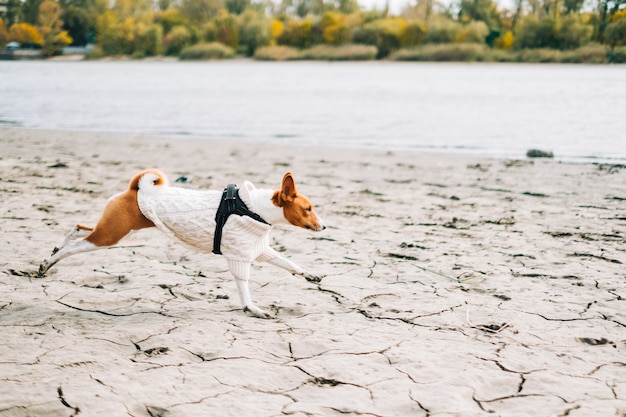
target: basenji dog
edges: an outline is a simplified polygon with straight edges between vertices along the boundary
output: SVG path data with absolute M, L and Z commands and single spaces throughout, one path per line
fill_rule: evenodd
M 190 189 L 170 186 L 165 175 L 156 169 L 148 169 L 137 174 L 132 179 L 127 190 L 111 197 L 95 227 L 77 224 L 53 250 L 51 256 L 40 264 L 39 275 L 43 277 L 51 267 L 66 257 L 115 245 L 130 232 L 150 227 L 156 227 L 173 239 L 196 251 L 219 253 L 227 259 L 230 272 L 234 276 L 243 309 L 256 317 L 267 318 L 273 317 L 252 302 L 248 283 L 253 261 L 267 262 L 313 282 L 320 282 L 322 277 L 308 272 L 284 257 L 269 246 L 269 235 L 273 225 L 288 224 L 317 232 L 325 229 L 324 223 L 314 210 L 311 201 L 297 191 L 292 173 L 286 172 L 279 190 L 257 189 L 252 183 L 245 181 L 241 190 L 231 185 L 223 191 Z

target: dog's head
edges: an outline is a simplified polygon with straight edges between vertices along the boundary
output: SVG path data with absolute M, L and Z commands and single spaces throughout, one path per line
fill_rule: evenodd
M 317 216 L 309 199 L 297 192 L 294 179 L 291 172 L 287 172 L 282 179 L 281 189 L 274 192 L 272 199 L 273 204 L 282 208 L 285 219 L 292 225 L 315 231 L 325 230 L 325 226 L 321 218 Z

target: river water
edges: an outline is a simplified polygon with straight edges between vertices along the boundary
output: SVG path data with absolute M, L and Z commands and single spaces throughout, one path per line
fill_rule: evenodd
M 232 141 L 370 148 L 393 150 L 471 153 L 487 156 L 522 158 L 531 147 L 553 151 L 556 157 L 565 160 L 626 161 L 626 66 L 364 62 L 359 63 L 293 62 L 275 63 L 236 60 L 204 63 L 152 61 L 48 61 L 22 62 L 0 61 L 0 125 L 45 129 L 134 133 L 178 137 L 214 138 Z

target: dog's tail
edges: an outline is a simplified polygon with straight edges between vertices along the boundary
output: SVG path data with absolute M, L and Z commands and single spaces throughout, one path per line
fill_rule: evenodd
M 163 173 L 156 169 L 149 169 L 141 172 L 135 175 L 132 179 L 129 184 L 129 189 L 134 190 L 151 191 L 157 186 L 167 186 L 169 183 L 167 177 Z

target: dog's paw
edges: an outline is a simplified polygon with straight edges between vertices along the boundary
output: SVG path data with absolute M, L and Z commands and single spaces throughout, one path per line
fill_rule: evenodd
M 315 275 L 305 271 L 304 273 L 298 274 L 302 276 L 308 281 L 314 283 L 320 283 L 325 276 L 321 275 Z
M 244 307 L 243 311 L 247 313 L 249 313 L 255 317 L 265 319 L 271 319 L 276 318 L 268 312 L 259 308 L 254 305 L 250 305 L 252 306 L 248 306 Z
M 47 263 L 45 262 L 41 264 L 40 263 L 39 269 L 37 275 L 39 277 L 44 277 L 48 269 Z

